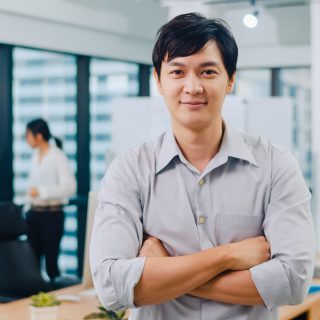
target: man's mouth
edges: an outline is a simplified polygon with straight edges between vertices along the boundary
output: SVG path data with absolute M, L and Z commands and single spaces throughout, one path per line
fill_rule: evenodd
M 186 101 L 180 101 L 180 103 L 190 108 L 194 108 L 193 109 L 201 107 L 207 104 L 207 102 L 206 101 L 198 100 L 188 100 Z

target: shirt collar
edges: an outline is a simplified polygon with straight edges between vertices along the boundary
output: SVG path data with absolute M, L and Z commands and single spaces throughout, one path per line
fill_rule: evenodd
M 248 144 L 244 140 L 242 134 L 224 122 L 224 134 L 222 142 L 220 149 L 219 154 L 230 157 L 241 159 L 249 162 L 258 167 L 258 164 L 250 149 Z
M 219 152 L 217 153 L 221 156 L 231 157 L 241 159 L 249 162 L 256 166 L 258 166 L 257 162 L 248 146 L 243 139 L 241 133 L 237 131 L 230 126 L 224 123 L 224 134 Z M 175 156 L 180 156 L 181 152 L 178 146 L 172 131 L 167 131 L 164 136 L 161 147 L 156 163 L 156 174 L 160 172 L 164 168 L 168 165 Z
M 172 131 L 169 131 L 165 133 L 160 150 L 156 163 L 156 174 L 160 172 L 163 168 L 167 166 L 175 156 L 179 156 L 179 154 L 180 150 L 176 142 L 174 135 Z

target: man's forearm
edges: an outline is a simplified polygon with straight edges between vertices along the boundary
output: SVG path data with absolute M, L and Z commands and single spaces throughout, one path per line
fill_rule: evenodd
M 206 283 L 188 293 L 191 295 L 202 298 L 231 304 L 254 305 L 263 305 L 264 303 L 255 286 L 252 280 L 251 274 L 249 270 L 245 270 L 241 271 L 230 271 L 223 273 L 212 279 Z
M 137 306 L 149 304 L 157 304 L 174 299 L 189 292 L 207 282 L 214 277 L 229 268 L 229 257 L 225 249 L 221 247 L 217 247 L 200 252 L 195 254 L 177 257 L 151 257 L 147 258 L 143 272 L 139 282 L 136 286 L 134 292 L 134 301 Z
M 134 303 L 138 306 L 150 304 L 157 304 L 172 300 L 178 297 L 191 292 L 198 287 L 197 294 L 202 294 L 210 292 L 206 287 L 200 287 L 221 273 L 227 270 L 247 270 L 253 266 L 260 264 L 270 259 L 270 254 L 269 245 L 264 237 L 260 236 L 255 238 L 250 238 L 237 242 L 205 250 L 194 254 L 176 257 L 169 257 L 160 240 L 150 236 L 144 243 L 138 255 L 147 257 L 143 271 L 139 281 L 134 289 Z M 239 286 L 249 284 L 244 281 L 240 281 Z

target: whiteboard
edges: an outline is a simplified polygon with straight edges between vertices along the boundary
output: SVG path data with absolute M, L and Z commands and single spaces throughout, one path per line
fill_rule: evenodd
M 226 122 L 242 132 L 261 136 L 273 142 L 284 146 L 292 150 L 293 117 L 292 112 L 293 104 L 291 99 L 279 97 L 244 99 L 232 95 L 227 97 L 224 103 L 222 115 Z M 170 120 L 169 113 L 162 97 L 129 97 L 114 99 L 111 105 L 112 126 L 111 151 L 115 155 L 126 151 L 131 148 L 137 147 L 144 142 L 152 140 L 170 128 Z
M 284 146 L 293 152 L 293 101 L 289 98 L 279 97 L 244 99 L 230 96 L 225 101 L 222 114 L 226 122 L 230 124 L 238 130 L 249 134 L 258 135 L 275 143 Z
M 114 154 L 119 154 L 131 148 L 137 147 L 145 141 L 149 141 L 157 137 L 162 133 L 170 128 L 170 120 L 168 111 L 163 101 L 162 97 L 157 97 L 153 98 L 149 97 L 132 97 L 128 98 L 120 98 L 114 99 L 111 105 L 111 136 L 111 149 Z

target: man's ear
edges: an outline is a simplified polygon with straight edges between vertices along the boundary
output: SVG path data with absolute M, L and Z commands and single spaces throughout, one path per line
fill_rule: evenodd
M 160 95 L 163 95 L 162 88 L 161 84 L 160 79 L 157 72 L 155 68 L 153 68 L 153 75 L 156 82 L 157 88 Z
M 232 76 L 229 80 L 228 86 L 227 88 L 227 92 L 228 94 L 232 92 L 234 87 L 236 76 L 236 72 L 234 72 L 234 74 Z

